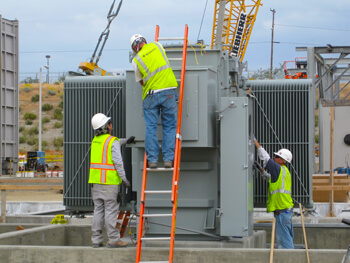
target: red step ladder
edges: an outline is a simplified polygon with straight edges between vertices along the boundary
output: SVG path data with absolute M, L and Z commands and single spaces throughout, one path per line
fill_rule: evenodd
M 157 24 L 156 29 L 155 41 L 157 42 L 161 40 L 183 40 L 183 46 L 182 61 L 181 74 L 179 100 L 177 126 L 175 146 L 174 167 L 172 168 L 163 168 L 151 169 L 147 168 L 147 158 L 145 153 L 144 157 L 143 176 L 142 184 L 140 208 L 139 220 L 137 248 L 136 263 L 142 262 L 146 263 L 151 261 L 141 261 L 142 241 L 150 240 L 155 241 L 170 241 L 169 254 L 169 261 L 152 261 L 153 262 L 172 263 L 174 254 L 174 245 L 176 225 L 177 204 L 178 192 L 178 187 L 181 153 L 181 144 L 182 140 L 181 131 L 182 111 L 184 87 L 187 52 L 188 30 L 188 26 L 185 24 L 185 30 L 184 37 L 159 38 L 159 27 Z M 168 237 L 143 237 L 145 218 L 149 218 L 152 217 L 172 217 L 171 231 Z M 173 205 L 172 212 L 171 214 L 145 214 L 146 198 L 148 194 L 171 194 L 171 201 Z M 150 191 L 146 190 L 148 172 L 166 172 L 169 171 L 173 171 L 172 190 L 164 190 Z

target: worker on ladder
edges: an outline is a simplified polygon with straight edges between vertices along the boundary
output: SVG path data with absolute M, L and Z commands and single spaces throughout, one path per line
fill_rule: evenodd
M 136 34 L 131 37 L 130 42 L 132 49 L 136 54 L 132 62 L 135 74 L 135 80 L 140 83 L 143 88 L 142 98 L 143 100 L 143 112 L 146 125 L 145 143 L 145 147 L 147 158 L 149 168 L 157 168 L 159 149 L 159 143 L 156 135 L 158 124 L 159 114 L 161 117 L 163 132 L 162 149 L 164 165 L 165 168 L 170 168 L 173 166 L 175 147 L 175 142 L 177 119 L 177 113 L 176 102 L 177 98 L 176 89 L 178 85 L 176 78 L 171 68 L 167 57 L 165 51 L 160 43 L 156 42 L 148 44 L 145 38 L 141 34 Z
M 264 173 L 264 179 L 269 181 L 267 207 L 267 212 L 273 212 L 276 219 L 276 239 L 278 248 L 289 249 L 294 249 L 293 239 L 294 235 L 292 220 L 293 210 L 293 201 L 291 195 L 292 184 L 291 179 L 291 174 L 286 166 L 286 162 L 290 163 L 292 160 L 292 153 L 287 149 L 280 149 L 279 151 L 275 152 L 272 159 L 266 151 L 258 142 L 254 137 L 254 142 L 257 149 L 258 156 L 263 162 L 263 166 L 267 169 L 269 173 Z
M 112 126 L 111 118 L 101 113 L 96 113 L 91 120 L 92 127 L 94 130 L 94 137 L 91 146 L 90 173 L 88 182 L 92 188 L 92 197 L 94 204 L 94 209 L 91 240 L 94 248 L 104 247 L 102 231 L 105 226 L 109 241 L 107 245 L 110 248 L 126 247 L 128 243 L 120 240 L 120 232 L 116 227 L 119 210 L 119 204 L 117 198 L 121 183 L 124 182 L 127 187 L 130 187 L 130 183 L 127 179 L 125 173 L 120 148 L 122 144 L 134 142 L 135 137 L 132 136 L 127 139 L 118 139 L 117 137 L 111 136 Z

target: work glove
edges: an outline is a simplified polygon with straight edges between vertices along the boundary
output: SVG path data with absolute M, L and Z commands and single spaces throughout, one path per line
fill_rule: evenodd
M 131 186 L 129 181 L 127 180 L 125 181 L 124 182 L 126 187 L 130 187 Z
M 261 164 L 255 161 L 254 163 L 254 167 L 260 171 L 261 172 L 263 172 L 263 169 L 261 165 L 259 165 Z
M 135 136 L 130 136 L 127 140 L 126 144 L 127 142 L 127 144 L 134 143 L 135 143 Z

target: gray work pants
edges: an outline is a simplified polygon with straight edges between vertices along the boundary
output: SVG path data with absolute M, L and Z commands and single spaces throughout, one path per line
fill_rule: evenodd
M 119 209 L 119 203 L 117 203 L 117 197 L 119 190 L 119 185 L 111 185 L 97 184 L 93 184 L 92 191 L 92 196 L 94 204 L 94 209 L 92 229 L 92 235 L 91 239 L 93 244 L 99 244 L 103 242 L 103 238 L 102 234 L 104 226 L 105 226 L 108 237 L 109 242 L 113 244 L 119 241 L 120 237 L 120 232 L 116 228 L 117 220 Z

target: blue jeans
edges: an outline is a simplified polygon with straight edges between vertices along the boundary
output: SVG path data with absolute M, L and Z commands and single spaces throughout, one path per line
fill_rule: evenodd
M 158 162 L 159 148 L 159 143 L 156 135 L 158 124 L 159 115 L 161 115 L 161 119 L 163 131 L 162 150 L 164 161 L 174 161 L 175 142 L 177 119 L 177 109 L 176 105 L 177 95 L 174 88 L 169 90 L 166 90 L 149 95 L 143 100 L 143 112 L 146 125 L 145 143 L 145 147 L 148 163 L 154 163 Z
M 291 212 L 280 212 L 280 215 L 274 214 L 274 216 L 276 219 L 276 239 L 278 247 L 278 248 L 282 249 L 294 249 L 293 239 L 294 237 L 293 227 L 292 220 L 292 216 Z

